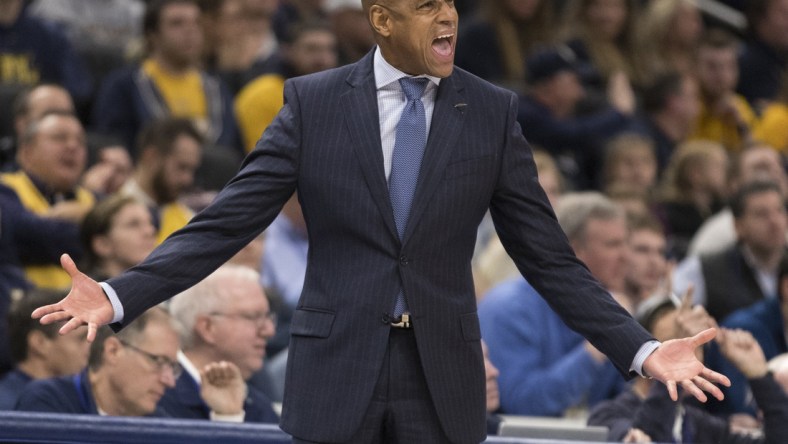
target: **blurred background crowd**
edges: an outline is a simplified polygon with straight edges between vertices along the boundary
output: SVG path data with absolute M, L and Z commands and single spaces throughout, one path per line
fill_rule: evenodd
M 359 0 L 0 0 L 0 320 L 0 409 L 55 409 L 42 399 L 57 383 L 26 393 L 28 382 L 51 379 L 87 389 L 95 403 L 74 403 L 78 411 L 133 415 L 163 414 L 186 417 L 191 404 L 195 417 L 222 418 L 226 401 L 240 394 L 217 382 L 226 398 L 208 391 L 209 381 L 243 379 L 246 420 L 277 422 L 273 410 L 255 411 L 253 406 L 282 400 L 290 316 L 302 288 L 309 241 L 296 195 L 270 227 L 212 278 L 219 282 L 196 291 L 194 307 L 174 301 L 123 338 L 106 335 L 90 351 L 81 338 L 63 337 L 28 320 L 33 308 L 63 296 L 71 281 L 60 265 L 60 254 L 68 252 L 88 275 L 102 281 L 135 264 L 206 205 L 234 174 L 282 105 L 285 80 L 357 61 L 375 45 Z M 787 196 L 788 112 L 788 0 L 454 0 L 460 19 L 455 65 L 517 94 L 520 101 L 518 120 L 533 150 L 540 181 L 577 255 L 612 294 L 661 340 L 695 333 L 709 325 L 723 328 L 716 344 L 706 349 L 706 364 L 733 377 L 726 401 L 698 408 L 698 418 L 721 421 L 728 433 L 764 431 L 787 411 L 783 399 L 769 399 L 760 383 L 765 375 L 788 388 L 785 321 L 788 317 Z M 481 225 L 473 264 L 483 336 L 488 350 L 488 411 L 495 413 L 544 416 L 581 416 L 611 427 L 612 439 L 660 438 L 655 416 L 674 424 L 675 411 L 651 411 L 664 394 L 651 386 L 628 385 L 599 352 L 563 324 L 513 266 L 487 218 Z M 137 392 L 107 395 L 118 381 L 141 377 L 145 369 L 154 371 L 137 389 L 162 395 L 145 404 Z M 135 373 L 120 359 L 134 351 L 149 360 Z M 201 369 L 217 361 L 231 362 L 231 368 Z M 610 425 L 624 417 L 629 422 L 620 430 Z

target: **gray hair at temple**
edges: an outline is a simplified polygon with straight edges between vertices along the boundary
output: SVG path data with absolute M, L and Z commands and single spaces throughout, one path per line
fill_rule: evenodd
M 571 243 L 581 243 L 585 241 L 587 224 L 589 220 L 602 220 L 625 219 L 624 210 L 614 202 L 599 192 L 580 192 L 578 193 L 569 193 L 561 197 L 555 210 L 558 222 Z
M 161 306 L 155 306 L 144 312 L 127 326 L 114 335 L 118 340 L 132 345 L 136 345 L 150 323 L 160 323 L 167 324 L 181 336 L 182 328 L 166 309 Z M 96 337 L 91 345 L 90 350 L 88 365 L 91 370 L 95 370 L 99 368 L 103 362 L 104 346 L 105 340 L 114 334 L 109 326 L 103 326 L 98 329 Z
M 217 311 L 226 304 L 227 293 L 221 290 L 230 283 L 246 280 L 260 285 L 260 276 L 258 272 L 248 267 L 239 265 L 225 264 L 211 274 L 202 281 L 172 298 L 169 304 L 169 311 L 182 327 L 181 334 L 181 348 L 186 350 L 192 347 L 194 341 L 193 334 L 195 324 L 199 316 L 204 316 Z

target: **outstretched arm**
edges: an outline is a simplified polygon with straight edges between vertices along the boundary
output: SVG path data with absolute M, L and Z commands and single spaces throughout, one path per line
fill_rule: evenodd
M 643 369 L 645 374 L 663 383 L 667 386 L 671 399 L 678 400 L 677 384 L 680 384 L 686 391 L 694 396 L 701 402 L 705 402 L 707 398 L 703 391 L 710 393 L 719 400 L 723 400 L 723 393 L 714 383 L 730 386 L 730 381 L 726 376 L 708 369 L 696 358 L 695 349 L 712 340 L 716 335 L 716 329 L 710 328 L 699 333 L 692 337 L 670 340 L 662 343 L 644 362 Z
M 107 296 L 97 282 L 78 270 L 77 266 L 68 254 L 63 254 L 61 258 L 61 264 L 71 277 L 72 281 L 72 288 L 68 295 L 58 303 L 40 307 L 31 314 L 34 319 L 40 318 L 42 324 L 49 324 L 60 321 L 67 321 L 59 331 L 61 334 L 65 334 L 84 324 L 88 326 L 87 341 L 92 342 L 95 338 L 98 327 L 108 324 L 112 321 L 114 314 L 113 308 Z

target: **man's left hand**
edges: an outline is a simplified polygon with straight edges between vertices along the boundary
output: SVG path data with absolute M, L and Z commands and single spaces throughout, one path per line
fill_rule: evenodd
M 719 400 L 722 400 L 724 396 L 715 383 L 730 386 L 730 380 L 725 376 L 707 368 L 695 357 L 695 349 L 712 340 L 716 335 L 716 329 L 710 328 L 699 333 L 692 337 L 670 340 L 663 343 L 646 359 L 643 365 L 643 370 L 645 374 L 665 384 L 673 401 L 678 401 L 678 384 L 700 401 L 705 403 L 708 399 L 704 391 L 709 393 Z

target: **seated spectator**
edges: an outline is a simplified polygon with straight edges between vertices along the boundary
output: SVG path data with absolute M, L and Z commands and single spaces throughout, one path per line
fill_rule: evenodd
M 734 93 L 739 74 L 737 59 L 739 45 L 735 37 L 725 31 L 718 29 L 711 29 L 700 41 L 697 52 L 697 65 L 696 72 L 700 88 L 701 108 L 695 123 L 695 128 L 689 139 L 711 140 L 720 143 L 730 152 L 742 151 L 751 139 L 751 132 L 757 121 L 755 114 L 744 97 Z
M 734 157 L 733 167 L 730 174 L 729 182 L 730 188 L 729 195 L 734 195 L 740 187 L 749 182 L 760 180 L 773 181 L 782 191 L 784 196 L 788 196 L 788 175 L 783 167 L 781 155 L 771 147 L 763 144 L 756 143 Z M 698 256 L 718 252 L 730 246 L 736 242 L 736 234 L 734 226 L 734 219 L 729 204 L 723 209 L 707 219 L 693 237 L 689 247 L 688 256 Z
M 561 416 L 569 409 L 587 407 L 616 395 L 623 388 L 624 380 L 604 355 L 566 325 L 528 282 L 520 278 L 497 285 L 479 303 L 478 311 L 482 335 L 489 349 L 490 361 L 500 370 L 499 380 L 501 412 L 509 414 L 549 416 Z M 599 193 L 578 193 L 563 195 L 556 209 L 558 220 L 578 258 L 585 263 L 596 279 L 610 291 L 622 289 L 625 268 L 627 223 L 623 211 Z
M 95 135 L 91 138 L 89 134 L 88 139 L 89 150 L 88 161 L 90 166 L 84 174 L 81 182 L 84 187 L 92 191 L 98 196 L 107 196 L 118 192 L 131 176 L 133 168 L 133 163 L 128 150 L 121 142 L 114 138 Z
M 85 328 L 80 327 L 64 335 L 57 333 L 65 322 L 43 325 L 30 317 L 33 310 L 42 304 L 56 303 L 66 297 L 66 292 L 49 290 L 31 290 L 13 301 L 8 317 L 9 334 L 11 354 L 15 364 L 14 369 L 0 379 L 0 410 L 12 410 L 26 385 L 31 381 L 64 376 L 79 373 L 88 363 L 89 343 L 84 340 Z
M 138 264 L 155 248 L 156 238 L 156 230 L 152 223 L 151 214 L 147 207 L 134 197 L 121 194 L 116 194 L 98 203 L 88 214 L 81 225 L 80 236 L 83 245 L 84 253 L 82 270 L 99 282 L 118 275 L 128 268 Z
M 634 79 L 634 52 L 636 24 L 639 16 L 639 0 L 569 0 L 564 11 L 563 37 L 576 56 L 579 62 L 588 67 L 590 71 L 584 77 L 584 85 L 592 96 L 604 96 L 606 86 L 613 76 L 624 76 L 628 79 Z
M 202 69 L 200 65 L 204 38 L 200 22 L 200 9 L 195 0 L 156 0 L 148 3 L 144 17 L 144 33 L 149 54 L 140 64 L 126 67 L 109 74 L 102 85 L 93 108 L 92 123 L 97 132 L 122 138 L 129 149 L 133 151 L 138 133 L 150 121 L 167 117 L 177 117 L 191 119 L 209 145 L 223 147 L 242 153 L 239 136 L 232 108 L 232 95 L 220 80 Z
M 692 396 L 681 396 L 680 404 L 671 400 L 666 387 L 645 378 L 637 378 L 628 390 L 613 400 L 600 403 L 592 412 L 588 420 L 588 425 L 601 425 L 609 427 L 608 440 L 630 442 L 765 443 L 781 443 L 788 434 L 788 398 L 768 370 L 766 360 L 758 344 L 750 334 L 744 331 L 723 329 L 718 332 L 718 341 L 726 359 L 747 375 L 747 382 L 764 411 L 764 427 L 763 436 L 755 437 L 750 434 L 731 431 L 731 426 L 725 419 L 714 416 L 692 402 Z M 711 325 L 711 319 L 701 323 L 699 329 L 679 320 L 683 310 L 692 310 L 691 306 L 677 308 L 670 299 L 659 299 L 641 312 L 639 318 L 646 328 L 660 341 L 666 341 L 701 331 Z M 635 435 L 641 439 L 634 440 Z
M 767 298 L 754 303 L 747 307 L 734 311 L 722 320 L 721 325 L 727 328 L 746 330 L 754 336 L 763 351 L 766 359 L 772 359 L 788 351 L 786 339 L 788 320 L 788 256 L 783 256 L 779 266 L 777 297 Z M 722 402 L 712 404 L 711 408 L 717 412 L 727 414 L 746 412 L 752 414 L 756 413 L 758 406 L 753 404 L 751 395 L 743 383 L 745 379 L 741 372 L 720 357 L 713 348 L 706 365 L 717 371 L 726 371 L 732 382 L 732 387 L 723 387 L 725 398 Z
M 290 31 L 287 38 L 283 40 L 279 52 L 280 62 L 276 72 L 263 75 L 255 79 L 240 91 L 235 100 L 235 110 L 241 130 L 246 151 L 251 151 L 264 131 L 277 115 L 283 104 L 285 80 L 292 77 L 314 73 L 337 66 L 337 41 L 329 25 L 323 22 L 311 22 L 295 25 Z
M 618 187 L 643 196 L 650 196 L 656 184 L 657 176 L 657 164 L 654 146 L 651 140 L 635 133 L 623 133 L 614 137 L 607 143 L 603 169 L 603 185 L 605 190 Z
M 40 216 L 51 216 L 79 223 L 95 202 L 94 194 L 78 185 L 85 168 L 86 156 L 85 135 L 81 124 L 74 114 L 57 111 L 47 113 L 38 120 L 31 123 L 20 141 L 20 149 L 17 157 L 21 171 L 3 174 L 0 179 L 4 185 L 13 189 L 24 207 L 29 211 Z M 37 286 L 44 288 L 68 288 L 71 282 L 67 273 L 58 265 L 47 263 L 40 258 L 27 258 L 22 256 L 23 263 L 30 264 L 25 269 L 28 280 Z
M 748 25 L 748 34 L 744 47 L 739 56 L 740 75 L 737 89 L 749 102 L 758 114 L 771 102 L 777 98 L 781 83 L 781 79 L 788 65 L 788 33 L 786 33 L 786 16 L 788 16 L 788 0 L 748 0 L 746 10 Z
M 4 141 L 0 170 L 10 172 L 18 169 L 16 158 L 19 143 L 25 131 L 32 122 L 39 119 L 48 112 L 56 111 L 65 112 L 74 112 L 75 108 L 70 94 L 66 89 L 58 85 L 45 83 L 22 89 L 16 96 L 12 107 L 14 135 Z
M 585 189 L 596 186 L 596 174 L 601 167 L 602 159 L 601 153 L 602 145 L 611 135 L 624 130 L 630 123 L 635 107 L 634 94 L 624 76 L 612 76 L 608 91 L 609 107 L 593 114 L 580 116 L 576 112 L 576 106 L 586 94 L 578 73 L 579 67 L 572 53 L 565 47 L 537 52 L 526 61 L 529 82 L 532 87 L 528 94 L 521 96 L 518 120 L 530 142 L 543 148 L 556 158 L 563 174 L 578 189 Z
M 666 278 L 669 271 L 666 255 L 666 239 L 660 223 L 650 215 L 640 215 L 629 218 L 628 257 L 625 275 L 623 292 L 632 307 L 636 309 L 640 304 L 661 292 L 663 296 L 673 289 L 666 288 Z
M 703 305 L 714 319 L 721 321 L 735 311 L 765 299 L 776 300 L 778 293 L 778 275 L 780 263 L 787 253 L 785 235 L 788 223 L 782 190 L 772 182 L 756 181 L 744 185 L 730 200 L 737 236 L 737 243 L 717 253 L 701 256 L 689 257 L 678 266 L 674 274 L 674 290 L 681 292 L 693 285 L 696 303 Z
M 0 9 L 0 66 L 4 66 L 0 73 L 0 85 L 18 85 L 31 87 L 39 83 L 53 83 L 63 85 L 78 103 L 88 102 L 93 90 L 93 82 L 90 74 L 65 35 L 51 23 L 32 16 L 24 0 L 5 0 Z M 10 108 L 10 103 L 1 103 L 4 109 Z
M 204 59 L 208 70 L 219 75 L 234 96 L 252 79 L 274 68 L 274 57 L 279 47 L 279 42 L 272 28 L 272 19 L 278 7 L 279 0 L 199 0 L 203 13 L 203 26 L 205 37 Z
M 142 315 L 118 333 L 113 335 L 109 327 L 102 327 L 91 345 L 87 369 L 77 374 L 57 378 L 34 381 L 25 388 L 16 405 L 16 410 L 58 413 L 98 414 L 116 416 L 167 416 L 156 406 L 166 388 L 173 387 L 182 370 L 177 361 L 178 335 L 175 324 L 169 314 L 161 308 L 153 308 Z
M 685 257 L 691 239 L 707 218 L 721 209 L 728 189 L 727 177 L 728 167 L 728 156 L 721 144 L 708 141 L 692 141 L 681 144 L 673 155 L 662 179 L 656 200 L 656 212 L 663 225 L 669 244 L 669 254 L 679 261 Z
M 656 77 L 654 81 L 650 83 L 643 88 L 641 105 L 642 113 L 638 118 L 635 126 L 640 133 L 652 140 L 654 144 L 657 161 L 658 177 L 661 177 L 674 153 L 675 147 L 688 139 L 693 129 L 693 125 L 699 113 L 699 87 L 694 77 L 676 72 L 671 72 Z
M 479 3 L 478 8 L 474 15 L 468 17 L 467 23 L 460 27 L 455 61 L 456 65 L 486 80 L 519 92 L 526 91 L 524 61 L 539 47 L 553 44 L 556 39 L 556 22 L 553 2 L 548 0 L 517 1 L 507 0 L 486 0 Z
M 140 135 L 137 162 L 132 176 L 121 189 L 121 193 L 135 197 L 149 207 L 157 233 L 157 244 L 162 242 L 168 236 L 185 225 L 194 214 L 181 200 L 193 185 L 195 174 L 202 160 L 202 137 L 187 119 L 166 118 L 161 120 L 154 121 L 147 125 Z
M 704 26 L 699 9 L 693 0 L 649 0 L 643 10 L 638 26 L 635 51 L 637 73 L 635 79 L 637 85 L 646 87 L 656 82 L 662 77 L 674 72 L 683 75 L 692 75 L 696 68 L 695 58 L 698 42 L 703 32 Z
M 170 415 L 181 418 L 206 419 L 212 418 L 241 422 L 278 423 L 278 417 L 273 410 L 270 399 L 254 387 L 243 384 L 256 371 L 262 368 L 267 340 L 273 336 L 275 328 L 275 319 L 269 309 L 268 302 L 260 284 L 257 272 L 241 266 L 224 265 L 195 286 L 174 297 L 170 303 L 170 309 L 174 317 L 183 325 L 182 340 L 182 353 L 178 353 L 178 360 L 186 371 L 177 380 L 175 386 L 166 391 L 159 405 Z M 243 388 L 240 395 L 232 404 L 228 403 L 222 412 L 215 412 L 201 395 L 205 391 L 201 370 L 207 365 L 225 360 L 237 367 Z
M 331 24 L 333 32 L 337 39 L 338 55 L 338 65 L 344 65 L 358 61 L 375 46 L 373 34 L 367 23 L 368 19 L 363 9 L 361 0 L 326 0 L 323 5 Z

